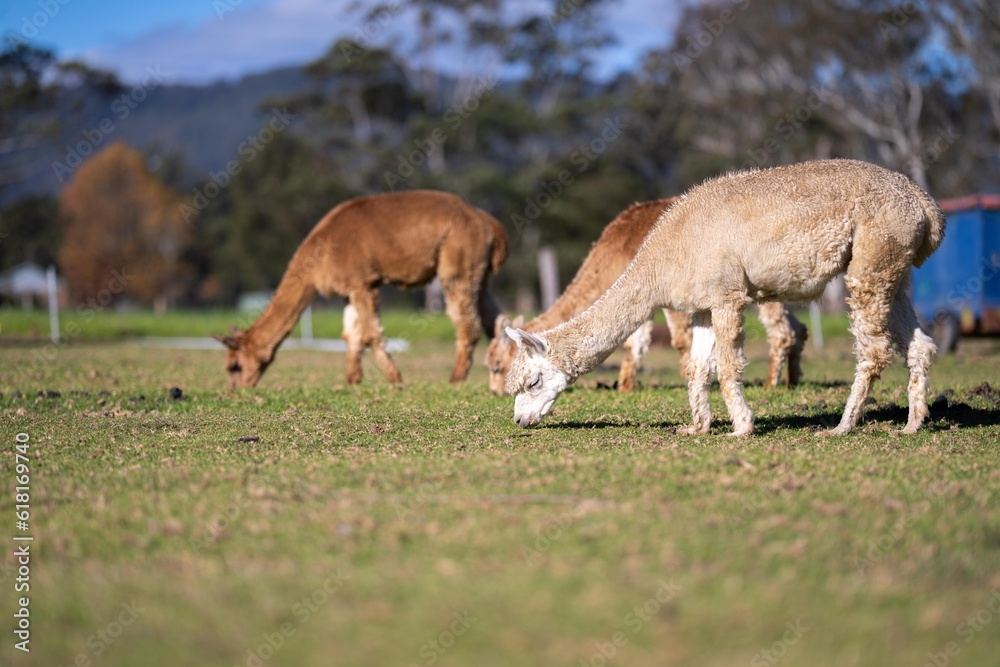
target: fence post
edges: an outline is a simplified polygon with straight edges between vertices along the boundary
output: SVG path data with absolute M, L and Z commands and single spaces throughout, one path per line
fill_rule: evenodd
M 56 267 L 54 265 L 50 265 L 47 270 L 46 276 L 47 280 L 48 301 L 50 325 L 50 337 L 53 343 L 59 344 L 60 340 L 58 292 Z
M 538 254 L 538 266 L 541 297 L 541 308 L 543 312 L 551 307 L 560 294 L 559 285 L 557 253 L 554 247 L 546 246 L 539 249 Z

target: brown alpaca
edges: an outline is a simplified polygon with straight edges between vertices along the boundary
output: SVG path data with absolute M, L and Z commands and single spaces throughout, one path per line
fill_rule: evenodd
M 615 281 L 629 265 L 647 234 L 666 208 L 674 204 L 679 198 L 674 197 L 634 204 L 617 216 L 605 229 L 588 254 L 574 278 L 563 293 L 550 308 L 523 326 L 524 331 L 533 332 L 544 331 L 568 320 L 594 303 Z M 788 361 L 788 386 L 798 385 L 801 375 L 800 357 L 807 334 L 806 328 L 783 303 L 760 304 L 760 318 L 766 329 L 770 346 L 771 365 L 766 382 L 767 388 L 779 384 L 786 357 Z M 524 323 L 520 317 L 514 322 L 502 315 L 496 319 L 494 336 L 488 346 L 485 363 L 488 369 L 490 390 L 499 396 L 504 393 L 505 378 L 517 351 L 516 343 L 504 332 L 507 326 L 518 328 Z M 618 388 L 622 392 L 632 391 L 643 356 L 648 350 L 651 339 L 651 324 L 647 322 L 640 326 L 623 344 L 626 354 L 620 370 Z M 671 345 L 679 352 L 682 374 L 687 378 L 692 335 L 691 314 L 664 309 L 664 313 L 670 332 Z
M 415 190 L 350 199 L 333 208 L 317 225 L 297 249 L 273 297 L 259 318 L 245 331 L 235 331 L 233 336 L 215 337 L 229 348 L 226 365 L 232 386 L 254 386 L 273 359 L 278 348 L 316 294 L 345 296 L 343 337 L 347 343 L 347 382 L 354 385 L 362 379 L 361 357 L 366 346 L 372 349 L 375 361 L 390 382 L 402 382 L 398 368 L 385 349 L 386 343 L 378 316 L 380 284 L 393 284 L 406 289 L 424 285 L 437 276 L 443 288 L 447 312 L 456 327 L 456 358 L 450 381 L 463 381 L 469 372 L 474 346 L 484 331 L 492 336 L 492 324 L 500 312 L 488 289 L 489 275 L 499 270 L 507 256 L 507 238 L 501 224 L 488 214 L 450 193 Z
M 738 172 L 704 182 L 663 213 L 625 272 L 594 305 L 568 322 L 537 334 L 508 329 L 520 348 L 507 377 L 507 390 L 515 396 L 515 422 L 524 427 L 535 425 L 549 412 L 559 395 L 574 379 L 596 367 L 660 306 L 694 312 L 689 391 L 693 422 L 683 433 L 705 433 L 710 429 L 709 378 L 714 367 L 736 436 L 753 432 L 753 416 L 742 395 L 743 349 L 743 310 L 748 303 L 780 300 L 801 301 L 816 299 L 831 278 L 845 270 L 858 366 L 840 425 L 827 433 L 844 435 L 856 425 L 873 382 L 891 361 L 894 347 L 904 355 L 909 372 L 909 415 L 903 433 L 915 433 L 927 416 L 928 370 L 937 347 L 920 328 L 907 293 L 911 267 L 921 265 L 942 242 L 946 221 L 933 199 L 903 175 L 859 160 L 823 160 L 770 169 Z

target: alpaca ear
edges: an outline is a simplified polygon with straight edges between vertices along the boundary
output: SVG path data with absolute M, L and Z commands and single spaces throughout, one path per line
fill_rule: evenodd
M 544 341 L 540 338 L 522 330 L 509 327 L 505 330 L 508 336 L 517 344 L 519 348 L 526 349 L 529 353 L 536 354 L 545 355 L 547 350 Z
M 212 335 L 211 337 L 216 340 L 224 344 L 228 349 L 235 350 L 239 349 L 239 343 L 237 339 L 233 336 L 226 336 Z
M 502 341 L 506 336 L 505 329 L 512 325 L 511 319 L 502 314 L 496 316 L 494 332 L 494 337 Z
M 522 329 L 524 325 L 525 320 L 523 315 L 518 315 L 511 324 L 511 326 L 516 329 Z

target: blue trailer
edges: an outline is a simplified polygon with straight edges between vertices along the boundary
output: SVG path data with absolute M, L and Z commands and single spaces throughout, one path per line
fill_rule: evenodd
M 955 199 L 943 200 L 939 204 L 947 219 L 947 230 L 940 246 L 922 267 L 913 271 L 913 304 L 919 318 L 931 333 L 942 350 L 953 350 L 960 334 L 1000 334 L 1000 195 L 974 195 Z

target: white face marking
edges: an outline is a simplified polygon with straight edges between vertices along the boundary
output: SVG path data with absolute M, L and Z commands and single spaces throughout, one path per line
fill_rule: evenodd
M 523 428 L 537 425 L 551 410 L 557 398 L 570 382 L 570 377 L 549 362 L 544 353 L 535 348 L 521 345 L 507 378 L 507 387 L 510 392 L 515 394 L 514 422 Z

